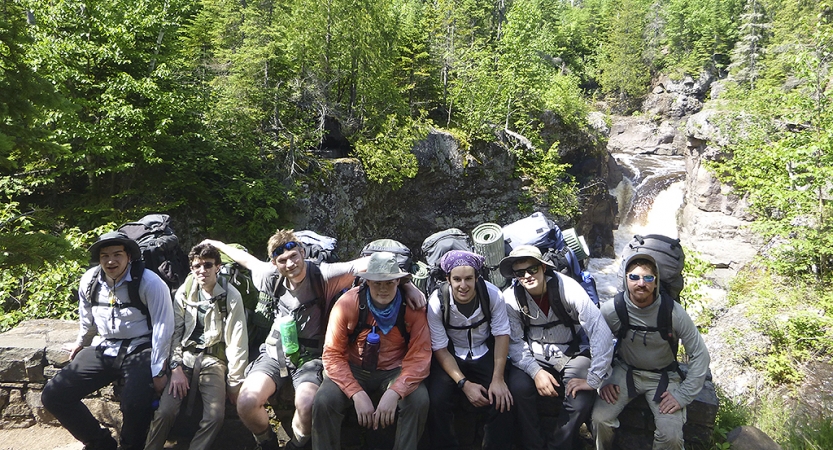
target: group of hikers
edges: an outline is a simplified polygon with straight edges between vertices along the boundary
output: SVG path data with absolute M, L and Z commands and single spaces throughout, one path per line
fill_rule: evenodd
M 392 253 L 381 251 L 345 263 L 312 262 L 292 230 L 279 230 L 267 241 L 268 262 L 226 243 L 205 239 L 188 253 L 191 275 L 174 295 L 155 273 L 141 266 L 139 245 L 119 231 L 105 233 L 90 248 L 91 259 L 99 264 L 85 272 L 79 286 L 80 333 L 70 349 L 70 362 L 45 385 L 41 402 L 86 449 L 162 449 L 181 408 L 193 409 L 197 394 L 202 398 L 203 414 L 189 448 L 209 449 L 221 429 L 228 400 L 261 449 L 280 448 L 265 405 L 275 404 L 283 388 L 294 387 L 293 435 L 284 448 L 341 449 L 341 424 L 352 406 L 360 426 L 374 430 L 395 426 L 395 449 L 458 449 L 454 425 L 458 402 L 467 401 L 484 415 L 483 449 L 583 449 L 580 427 L 588 423 L 598 449 L 611 449 L 620 411 L 636 396 L 645 395 L 655 418 L 654 449 L 682 449 L 686 408 L 703 387 L 709 364 L 709 355 L 697 328 L 680 304 L 663 298 L 656 261 L 648 254 L 635 254 L 624 261 L 625 277 L 621 298 L 596 305 L 577 281 L 557 271 L 536 246 L 518 245 L 499 264 L 500 274 L 514 282 L 503 290 L 483 278 L 485 258 L 471 251 L 451 250 L 439 260 L 444 279 L 426 298 Z M 275 316 L 263 345 L 251 347 L 241 292 L 220 278 L 221 252 L 248 269 L 262 298 L 258 308 Z M 118 443 L 80 400 L 115 380 L 122 380 L 121 403 L 123 422 Z M 542 423 L 537 411 L 539 397 L 561 397 L 563 402 L 554 426 Z M 689 361 L 686 376 L 677 368 L 676 344 L 681 340 Z M 671 326 L 660 326 L 660 310 L 671 308 Z

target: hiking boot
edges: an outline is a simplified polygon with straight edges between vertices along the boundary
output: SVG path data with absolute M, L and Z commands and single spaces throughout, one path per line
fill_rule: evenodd
M 284 447 L 284 450 L 310 450 L 311 448 L 311 440 L 307 441 L 306 445 L 301 446 L 293 439 L 292 439 L 286 443 Z
M 102 430 L 102 436 L 94 441 L 89 442 L 84 444 L 83 450 L 117 450 L 118 446 L 117 442 L 110 434 L 108 430 Z

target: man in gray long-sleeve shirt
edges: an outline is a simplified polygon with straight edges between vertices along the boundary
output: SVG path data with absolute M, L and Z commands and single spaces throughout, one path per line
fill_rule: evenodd
M 519 246 L 500 262 L 501 275 L 517 281 L 503 292 L 511 327 L 510 360 L 522 371 L 510 371 L 509 386 L 515 397 L 521 443 L 525 450 L 542 449 L 546 446 L 541 434 L 537 409 L 538 396 L 546 397 L 565 396 L 555 427 L 547 436 L 546 448 L 566 450 L 583 447 L 578 443 L 580 426 L 589 419 L 598 389 L 610 373 L 613 350 L 613 337 L 599 310 L 579 284 L 569 277 L 553 271 L 553 265 L 542 258 L 540 250 L 533 246 Z
M 619 339 L 617 354 L 610 380 L 600 389 L 593 413 L 597 450 L 612 448 L 614 429 L 619 426 L 618 416 L 633 397 L 644 394 L 653 413 L 656 426 L 653 449 L 683 449 L 683 426 L 686 420 L 685 407 L 692 402 L 703 387 L 710 360 L 706 346 L 695 325 L 682 306 L 676 302 L 671 302 L 672 309 L 671 320 L 672 345 L 661 337 L 659 315 L 663 301 L 659 288 L 660 283 L 656 262 L 649 255 L 636 253 L 625 262 L 626 272 L 624 298 L 629 325 L 623 338 Z M 617 334 L 623 325 L 616 311 L 615 300 L 602 304 L 601 311 L 612 331 Z M 689 359 L 687 375 L 683 381 L 676 370 L 676 354 L 672 349 L 678 340 L 682 341 Z

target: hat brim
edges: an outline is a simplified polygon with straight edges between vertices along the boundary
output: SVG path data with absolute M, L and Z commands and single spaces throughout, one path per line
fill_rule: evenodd
M 130 256 L 131 261 L 137 261 L 143 259 L 139 245 L 134 241 L 130 239 L 118 238 L 110 238 L 95 242 L 89 249 L 91 262 L 98 262 L 100 254 L 100 250 L 105 247 L 116 245 L 123 245 Z
M 503 259 L 499 264 L 499 270 L 502 276 L 509 279 L 514 278 L 513 270 L 512 267 L 516 262 L 527 259 L 532 259 L 536 260 L 540 263 L 552 269 L 555 269 L 555 266 L 550 262 L 534 256 L 530 255 L 520 255 L 518 256 L 508 256 Z
M 368 281 L 387 281 L 391 280 L 400 279 L 410 275 L 409 273 L 405 272 L 397 273 L 393 274 L 373 273 L 360 272 L 356 275 Z

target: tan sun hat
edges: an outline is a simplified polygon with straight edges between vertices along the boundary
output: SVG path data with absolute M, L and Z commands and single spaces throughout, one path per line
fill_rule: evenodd
M 356 275 L 368 281 L 385 281 L 397 279 L 410 275 L 408 272 L 402 271 L 399 265 L 395 254 L 390 252 L 376 252 L 371 255 L 366 272 L 360 272 Z
M 509 255 L 502 259 L 499 264 L 500 274 L 507 278 L 514 278 L 512 267 L 514 263 L 524 259 L 534 259 L 538 261 L 542 264 L 554 270 L 555 266 L 550 262 L 542 259 L 542 253 L 537 247 L 529 245 L 521 245 L 512 250 Z

